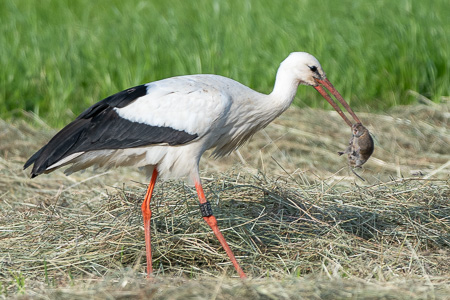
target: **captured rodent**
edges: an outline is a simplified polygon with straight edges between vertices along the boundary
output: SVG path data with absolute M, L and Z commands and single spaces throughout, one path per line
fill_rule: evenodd
M 355 167 L 361 167 L 369 158 L 372 154 L 374 150 L 374 143 L 372 138 L 368 129 L 364 127 L 361 123 L 356 123 L 352 125 L 352 136 L 350 140 L 349 145 L 346 150 L 342 152 L 338 152 L 339 155 L 348 154 L 348 159 L 350 166 Z

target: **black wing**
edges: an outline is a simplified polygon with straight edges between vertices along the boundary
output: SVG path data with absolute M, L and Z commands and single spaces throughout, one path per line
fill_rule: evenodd
M 88 108 L 73 121 L 56 134 L 49 142 L 32 156 L 24 165 L 24 169 L 34 163 L 31 175 L 33 177 L 41 174 L 50 166 L 70 155 L 74 153 L 108 149 L 120 149 L 138 147 L 156 144 L 165 143 L 169 145 L 181 145 L 193 140 L 198 137 L 196 134 L 191 134 L 168 127 L 162 127 L 133 122 L 121 117 L 115 112 L 114 107 L 121 108 L 131 104 L 135 100 L 147 94 L 147 87 L 144 85 L 140 85 L 110 96 Z

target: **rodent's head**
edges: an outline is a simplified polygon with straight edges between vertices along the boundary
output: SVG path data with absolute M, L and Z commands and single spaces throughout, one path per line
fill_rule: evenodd
M 364 133 L 367 129 L 360 123 L 356 123 L 352 125 L 352 130 L 353 134 L 355 137 L 359 137 L 364 134 Z

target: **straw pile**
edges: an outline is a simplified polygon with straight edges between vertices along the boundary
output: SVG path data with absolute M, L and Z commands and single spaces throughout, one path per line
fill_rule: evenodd
M 146 188 L 146 180 L 138 170 L 128 169 L 79 173 L 66 177 L 59 171 L 30 180 L 21 168 L 25 159 L 55 132 L 34 119 L 33 128 L 25 122 L 0 123 L 0 297 L 69 298 L 127 298 L 184 299 L 189 297 L 203 299 L 280 299 L 367 298 L 402 299 L 445 298 L 450 292 L 450 240 L 449 105 L 436 107 L 418 106 L 394 110 L 388 115 L 358 114 L 375 137 L 376 147 L 374 155 L 359 173 L 366 181 L 359 180 L 347 168 L 345 159 L 335 153 L 345 148 L 350 132 L 334 113 L 322 111 L 293 109 L 253 138 L 249 144 L 228 158 L 217 161 L 205 157 L 202 162 L 204 187 L 222 231 L 250 280 L 243 282 L 238 279 L 222 248 L 200 216 L 195 191 L 180 180 L 158 183 L 153 200 L 152 239 L 155 279 L 150 282 L 144 279 L 145 251 L 140 205 Z

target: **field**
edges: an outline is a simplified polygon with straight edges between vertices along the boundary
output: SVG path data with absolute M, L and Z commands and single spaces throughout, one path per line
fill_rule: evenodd
M 0 117 L 22 116 L 24 110 L 36 113 L 50 125 L 60 127 L 70 121 L 86 107 L 115 92 L 140 84 L 176 75 L 202 73 L 214 73 L 233 78 L 261 92 L 270 93 L 278 64 L 292 51 L 308 51 L 318 58 L 331 81 L 354 107 L 360 110 L 384 110 L 397 105 L 412 104 L 425 97 L 436 103 L 444 101 L 450 94 L 450 19 L 448 15 L 450 3 L 445 0 L 431 2 L 405 0 L 349 1 L 279 0 L 275 6 L 271 0 L 251 1 L 219 1 L 199 0 L 193 5 L 188 1 L 137 1 L 41 0 L 37 6 L 35 1 L 17 0 L 2 0 L 0 4 L 0 102 Z M 319 100 L 317 93 L 311 89 L 300 88 L 296 104 L 302 107 L 329 108 L 328 104 Z
M 448 1 L 350 1 L 257 1 L 174 1 L 50 1 L 0 0 L 0 298 L 76 299 L 448 299 L 450 294 L 450 59 L 450 5 Z M 329 78 L 351 104 L 375 137 L 376 150 L 357 178 L 337 152 L 346 148 L 350 130 L 312 88 L 300 87 L 295 105 L 238 151 L 218 161 L 205 155 L 201 163 L 206 196 L 211 202 L 220 227 L 249 279 L 240 281 L 214 235 L 200 217 L 194 189 L 179 180 L 158 183 L 153 202 L 152 241 L 155 276 L 150 282 L 145 277 L 144 233 L 140 208 L 148 180 L 138 169 L 92 170 L 65 176 L 61 170 L 29 180 L 29 172 L 22 170 L 23 163 L 60 128 L 91 104 L 115 92 L 139 84 L 171 76 L 196 73 L 214 73 L 228 76 L 262 92 L 271 92 L 277 66 L 291 50 L 312 52 L 321 62 Z

